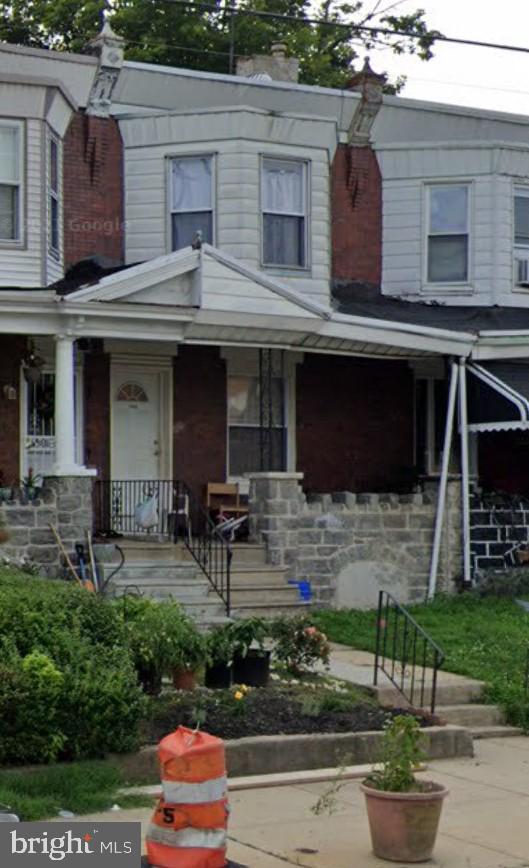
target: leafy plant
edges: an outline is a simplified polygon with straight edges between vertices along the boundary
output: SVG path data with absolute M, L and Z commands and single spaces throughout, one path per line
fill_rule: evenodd
M 226 664 L 230 663 L 233 659 L 235 649 L 233 631 L 232 633 L 231 624 L 227 624 L 223 626 L 210 631 L 206 635 L 206 654 L 209 665 Z
M 274 653 L 277 659 L 284 664 L 289 672 L 295 675 L 302 675 L 304 671 L 315 667 L 319 662 L 327 666 L 329 662 L 330 648 L 326 635 L 319 630 L 306 616 L 299 616 L 294 618 L 281 618 L 273 622 L 271 633 L 276 642 Z
M 239 656 L 245 657 L 252 646 L 256 645 L 259 650 L 264 650 L 264 644 L 265 640 L 269 634 L 269 626 L 267 622 L 260 618 L 255 617 L 234 622 L 229 628 L 230 637 L 233 643 L 234 653 Z
M 420 745 L 423 739 L 418 720 L 411 715 L 397 715 L 385 726 L 382 748 L 382 764 L 380 769 L 375 769 L 365 781 L 376 789 L 388 792 L 410 792 L 420 788 L 414 776 L 414 770 L 426 757 Z

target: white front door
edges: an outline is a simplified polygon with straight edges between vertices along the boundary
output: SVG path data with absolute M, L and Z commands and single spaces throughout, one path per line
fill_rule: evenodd
M 161 478 L 161 472 L 164 465 L 162 428 L 160 408 L 162 393 L 162 374 L 128 367 L 112 369 L 112 478 L 116 480 L 155 480 Z

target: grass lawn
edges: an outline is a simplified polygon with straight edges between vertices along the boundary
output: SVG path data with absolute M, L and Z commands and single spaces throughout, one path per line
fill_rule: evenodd
M 123 809 L 153 804 L 149 797 L 118 795 L 119 789 L 136 784 L 154 783 L 146 780 L 126 780 L 120 770 L 109 761 L 87 761 L 46 766 L 30 771 L 12 769 L 0 771 L 0 809 L 8 807 L 24 821 L 33 821 L 57 816 L 59 810 L 69 810 L 77 815 L 107 810 L 117 802 Z
M 470 593 L 455 597 L 441 597 L 430 604 L 410 607 L 409 612 L 442 648 L 446 656 L 443 669 L 485 681 L 488 685 L 486 696 L 488 701 L 502 704 L 511 723 L 529 729 L 529 700 L 525 693 L 524 680 L 527 649 L 529 648 L 529 613 L 525 613 L 512 599 L 493 597 L 480 598 Z M 331 640 L 362 650 L 375 651 L 377 611 L 338 610 L 317 612 L 314 619 Z

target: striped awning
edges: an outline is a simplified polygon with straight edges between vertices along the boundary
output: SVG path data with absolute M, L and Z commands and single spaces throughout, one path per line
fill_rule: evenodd
M 492 362 L 481 365 L 472 362 L 467 365 L 468 372 L 473 375 L 468 382 L 468 403 L 469 431 L 480 432 L 519 430 L 529 430 L 529 365 L 524 363 L 498 362 Z

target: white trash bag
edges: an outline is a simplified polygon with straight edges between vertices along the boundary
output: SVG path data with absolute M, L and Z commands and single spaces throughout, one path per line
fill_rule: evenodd
M 158 510 L 157 495 L 154 494 L 135 507 L 135 521 L 138 526 L 144 529 L 150 529 L 158 525 Z

